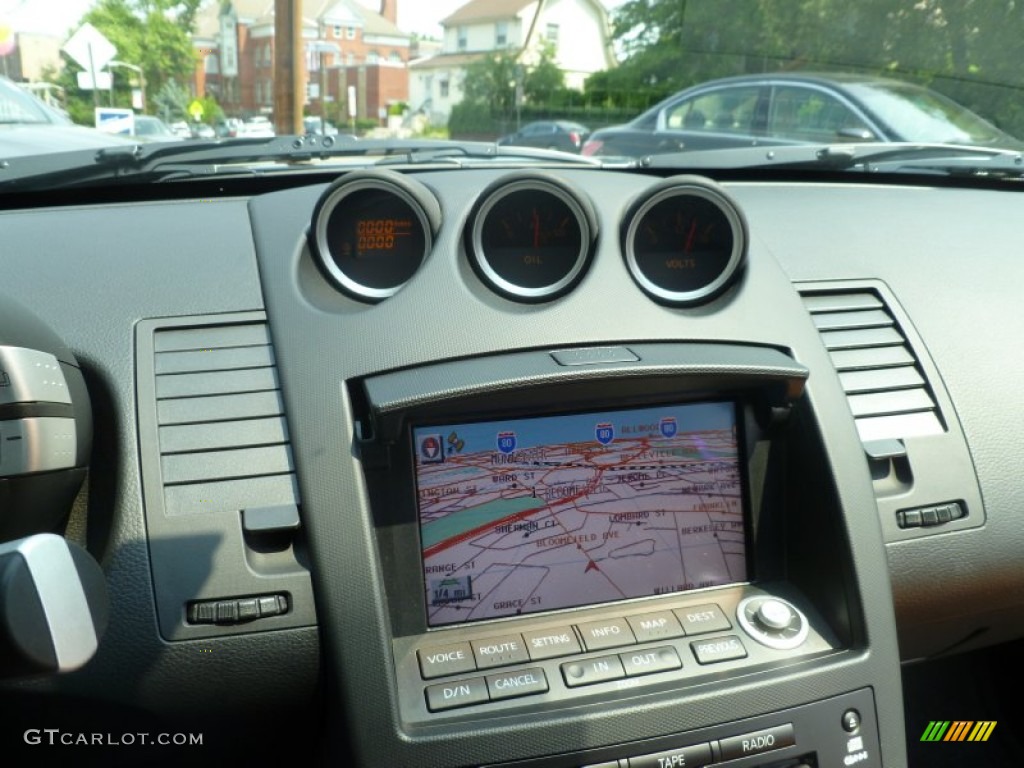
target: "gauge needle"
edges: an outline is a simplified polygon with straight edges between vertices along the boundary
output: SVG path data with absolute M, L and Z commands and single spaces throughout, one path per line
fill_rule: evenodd
M 689 230 L 684 248 L 685 253 L 688 254 L 691 252 L 697 226 L 697 220 L 694 219 Z
M 535 207 L 532 212 L 534 235 L 534 241 L 533 246 L 536 250 L 539 246 L 540 226 L 539 215 Z

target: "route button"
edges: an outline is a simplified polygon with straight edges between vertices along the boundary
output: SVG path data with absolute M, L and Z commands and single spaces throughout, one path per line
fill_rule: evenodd
M 422 676 L 426 679 L 445 676 L 474 670 L 476 668 L 472 651 L 469 643 L 454 643 L 446 645 L 417 650 Z
M 573 654 L 581 652 L 581 648 L 573 629 L 568 626 L 545 629 L 540 631 L 524 633 L 523 635 L 531 660 L 538 660 Z
M 530 660 L 522 635 L 516 634 L 470 641 L 478 669 L 486 669 L 520 663 Z
M 717 604 L 703 604 L 701 605 L 675 610 L 675 614 L 679 619 L 687 635 L 693 635 L 730 629 L 732 625 Z
M 666 610 L 628 617 L 628 621 L 636 637 L 638 643 L 651 642 L 683 636 L 684 632 L 675 616 L 671 611 Z
M 623 619 L 611 619 L 606 621 L 588 622 L 577 625 L 587 650 L 592 651 L 635 644 L 636 640 L 627 622 Z

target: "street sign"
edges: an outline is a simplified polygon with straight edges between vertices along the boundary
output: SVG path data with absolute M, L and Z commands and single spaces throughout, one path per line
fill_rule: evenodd
M 112 86 L 112 74 L 109 72 L 96 72 L 95 82 L 88 71 L 82 71 L 77 73 L 77 82 L 79 89 L 86 90 L 92 90 L 97 88 L 101 90 L 109 90 Z
M 130 109 L 97 107 L 94 111 L 95 115 L 95 128 L 107 133 L 130 135 L 134 134 L 134 112 Z
M 85 23 L 68 40 L 61 49 L 67 54 L 86 71 L 97 71 L 105 67 L 117 54 L 117 49 L 102 33 L 89 23 Z
M 195 122 L 202 120 L 205 111 L 202 103 L 197 99 L 191 102 L 188 106 L 188 112 Z

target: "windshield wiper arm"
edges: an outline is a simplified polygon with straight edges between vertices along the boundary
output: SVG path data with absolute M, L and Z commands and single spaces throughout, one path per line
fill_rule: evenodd
M 444 162 L 449 159 L 480 160 L 510 158 L 601 166 L 600 160 L 547 150 L 500 146 L 486 142 L 453 142 L 441 140 L 366 140 L 347 137 L 319 136 L 277 136 L 265 138 L 243 138 L 216 140 L 199 143 L 186 142 L 129 145 L 48 155 L 19 157 L 0 162 L 0 191 L 39 189 L 105 180 L 125 180 L 139 181 L 252 170 L 248 164 L 288 165 L 342 158 L 380 158 L 375 162 L 406 163 Z
M 981 173 L 1024 174 L 1024 156 L 1019 151 L 1001 148 L 966 145 L 898 142 L 890 143 L 871 142 L 862 144 L 818 144 L 748 147 L 673 153 L 645 158 L 640 163 L 643 167 L 660 168 L 784 170 L 845 170 L 859 168 L 868 172 L 912 168 L 953 173 Z

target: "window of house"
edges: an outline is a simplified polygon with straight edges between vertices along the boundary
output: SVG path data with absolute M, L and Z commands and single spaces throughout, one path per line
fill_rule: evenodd
M 335 24 L 332 31 L 335 38 L 340 38 L 342 34 L 342 29 L 341 25 Z
M 263 50 L 263 61 L 266 66 L 272 63 L 272 46 L 268 43 Z
M 346 30 L 346 38 L 349 40 L 354 40 L 356 37 L 356 27 L 348 27 Z
M 273 99 L 273 80 L 267 79 L 264 84 L 264 95 L 263 104 L 270 104 Z
M 495 47 L 501 48 L 507 46 L 508 42 L 508 25 L 507 21 L 498 21 L 495 25 Z
M 346 66 L 352 66 L 356 64 L 356 56 L 352 53 L 348 53 L 346 56 Z
M 457 29 L 457 46 L 458 50 L 466 50 L 468 46 L 468 29 L 464 26 L 459 26 Z
M 448 98 L 450 89 L 450 81 L 447 79 L 443 79 L 439 81 L 439 96 L 442 98 Z
M 396 51 L 391 51 L 388 57 L 388 61 L 392 64 L 401 64 L 402 60 L 401 55 Z
M 215 54 L 211 53 L 205 57 L 204 66 L 205 72 L 208 74 L 219 74 L 219 57 Z
M 378 51 L 372 50 L 366 54 L 366 63 L 371 65 L 379 63 L 380 57 Z
M 559 40 L 559 25 L 554 23 L 550 23 L 546 25 L 545 35 L 545 39 L 555 45 L 557 45 Z

